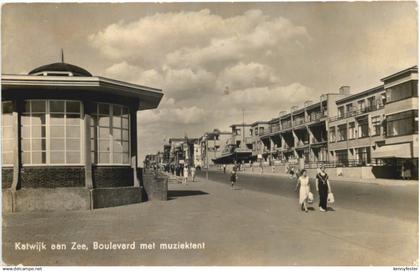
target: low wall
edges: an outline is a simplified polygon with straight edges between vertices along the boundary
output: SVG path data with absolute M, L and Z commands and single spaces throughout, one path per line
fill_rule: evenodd
M 22 212 L 45 211 L 89 210 L 95 208 L 103 208 L 138 203 L 142 202 L 142 195 L 140 187 L 117 187 L 115 188 L 98 188 L 91 190 L 84 188 L 26 188 L 14 191 L 10 189 L 3 189 L 2 196 L 3 212 Z
M 167 200 L 168 186 L 168 177 L 160 173 L 156 174 L 153 172 L 148 170 L 144 170 L 142 176 L 143 185 L 146 193 L 147 199 L 148 200 L 158 200 L 165 201 Z
M 3 190 L 2 195 L 3 211 L 6 212 L 37 211 L 69 210 L 89 210 L 91 205 L 90 202 L 90 194 L 88 190 L 83 188 L 38 188 L 34 189 L 28 188 L 30 189 L 23 189 L 13 192 L 9 189 Z
M 118 206 L 131 204 L 138 203 L 142 202 L 142 195 L 140 187 L 118 187 L 116 188 L 97 188 L 92 191 L 92 200 L 94 209 L 98 208 L 102 208 Z
M 6 188 L 10 188 L 12 184 L 13 180 L 13 167 L 2 167 L 2 188 L 4 189 Z

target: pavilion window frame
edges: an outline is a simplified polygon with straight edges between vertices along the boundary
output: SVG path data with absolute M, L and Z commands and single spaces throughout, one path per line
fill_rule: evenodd
M 24 151 L 23 145 L 20 151 L 22 159 L 22 167 L 43 167 L 50 166 L 48 167 L 61 166 L 84 166 L 84 153 L 85 149 L 84 144 L 85 135 L 84 122 L 84 109 L 83 102 L 79 100 L 65 99 L 37 99 L 24 99 L 24 102 L 30 102 L 30 108 L 29 112 L 23 111 L 19 114 L 21 119 L 24 116 L 29 116 L 29 125 L 24 125 L 21 120 L 19 127 L 22 130 L 24 126 L 29 127 L 29 138 L 23 137 L 23 132 L 21 132 L 19 140 L 22 145 L 24 139 L 29 140 L 30 147 L 28 151 Z M 64 163 L 51 163 L 51 119 L 50 102 L 53 101 L 57 101 L 64 102 L 64 112 L 53 112 L 53 114 L 64 114 L 64 123 L 63 125 L 64 129 L 64 148 L 62 151 L 64 154 Z M 43 101 L 45 104 L 45 112 L 35 112 L 35 114 L 45 113 L 45 125 L 39 125 L 41 126 L 45 126 L 45 163 L 33 163 L 33 159 L 32 155 L 33 151 L 33 141 L 34 137 L 32 136 L 33 130 L 32 117 L 34 113 L 32 109 L 32 101 Z M 75 102 L 79 103 L 80 113 L 70 112 L 70 114 L 79 114 L 79 129 L 80 133 L 79 140 L 79 163 L 67 163 L 67 136 L 66 132 L 67 126 L 67 110 L 66 112 L 67 102 Z M 30 163 L 25 163 L 23 160 L 23 152 L 29 152 L 30 156 Z M 70 152 L 78 152 L 73 150 Z M 68 139 L 74 139 L 73 137 Z M 40 152 L 44 152 L 42 149 Z
M 92 164 L 98 166 L 132 166 L 131 155 L 132 144 L 131 131 L 131 119 L 130 108 L 127 106 L 122 104 L 103 102 L 95 102 L 94 105 L 95 110 L 92 116 L 92 121 L 89 125 L 90 129 L 94 128 L 94 136 L 92 133 L 90 136 L 90 142 L 94 142 L 95 149 L 91 149 Z M 118 142 L 128 142 L 128 162 L 124 164 L 124 151 L 121 152 L 121 163 L 114 162 L 114 129 L 119 129 L 121 133 L 121 137 Z M 99 135 L 100 133 L 100 128 L 109 128 L 109 135 L 108 139 L 109 145 L 109 152 L 108 163 L 100 162 L 100 141 L 103 140 Z M 114 127 L 113 120 L 114 122 L 114 106 L 121 108 L 121 123 L 120 127 Z M 108 127 L 99 125 L 99 116 L 108 116 L 109 120 Z M 127 128 L 123 128 L 122 119 L 125 117 L 122 117 L 123 113 L 124 113 L 123 109 L 126 109 L 128 118 L 127 119 L 128 123 Z M 108 105 L 108 115 L 104 114 L 100 113 L 100 105 Z M 128 136 L 127 140 L 124 140 L 123 135 L 123 130 L 127 132 Z

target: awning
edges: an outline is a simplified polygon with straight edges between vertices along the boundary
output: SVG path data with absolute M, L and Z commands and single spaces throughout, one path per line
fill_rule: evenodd
M 414 158 L 412 157 L 411 144 L 409 143 L 400 143 L 402 144 L 386 145 L 379 147 L 373 151 L 372 156 L 372 158 Z

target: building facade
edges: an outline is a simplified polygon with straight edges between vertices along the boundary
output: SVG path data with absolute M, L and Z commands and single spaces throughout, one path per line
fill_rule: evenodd
M 364 166 L 372 164 L 372 152 L 384 141 L 384 120 L 385 92 L 383 86 L 380 86 L 337 100 L 337 115 L 329 118 L 328 129 L 329 138 L 328 143 L 329 157 L 328 161 L 334 163 L 338 166 Z
M 398 176 L 404 176 L 407 178 L 418 178 L 418 152 L 419 148 L 418 143 L 418 68 L 415 66 L 386 77 L 382 79 L 385 94 L 384 119 L 385 123 L 384 128 L 384 139 L 373 152 L 373 157 L 384 161 L 387 165 L 395 168 L 395 171 Z

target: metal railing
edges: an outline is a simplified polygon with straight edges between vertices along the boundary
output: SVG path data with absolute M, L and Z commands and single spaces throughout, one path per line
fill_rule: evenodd
M 380 160 L 376 159 L 372 159 L 369 161 L 368 159 L 364 160 L 352 159 L 346 159 L 348 160 L 334 161 L 321 161 L 305 162 L 305 168 L 311 169 L 316 168 L 320 168 L 318 167 L 325 166 L 326 168 L 347 167 L 351 167 L 372 166 L 380 166 L 385 164 Z
M 333 117 L 330 118 L 330 121 L 335 121 L 346 118 L 353 117 L 367 113 L 378 110 L 383 108 L 385 106 L 381 103 L 375 103 L 375 104 L 362 108 L 352 110 L 341 115 L 340 115 Z

